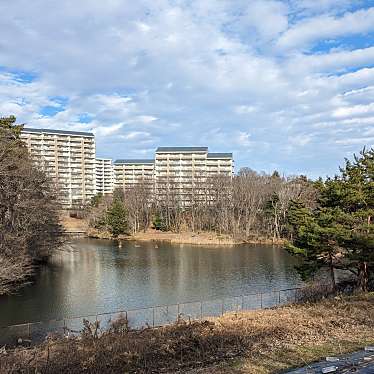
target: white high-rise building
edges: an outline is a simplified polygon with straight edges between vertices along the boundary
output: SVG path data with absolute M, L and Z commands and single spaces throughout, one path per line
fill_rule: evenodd
M 192 202 L 201 199 L 212 199 L 209 189 L 213 186 L 209 179 L 218 176 L 232 177 L 234 164 L 232 153 L 208 153 L 208 147 L 160 147 L 156 149 L 155 159 L 121 159 L 114 162 L 110 159 L 95 158 L 95 139 L 93 133 L 58 130 L 24 128 L 20 136 L 25 142 L 33 158 L 48 174 L 54 181 L 59 190 L 59 198 L 64 208 L 75 207 L 90 203 L 92 198 L 96 193 L 107 194 L 113 193 L 115 187 L 126 191 L 139 184 L 147 188 L 148 192 L 159 201 L 166 199 L 170 202 L 187 206 Z
M 155 165 L 155 190 L 157 199 L 160 201 L 167 199 L 174 199 L 178 201 L 183 205 L 188 205 L 193 200 L 206 197 L 207 191 L 207 179 L 216 175 L 232 177 L 233 173 L 233 162 L 232 153 L 208 153 L 208 147 L 160 147 L 156 150 Z
M 114 187 L 123 189 L 127 190 L 136 185 L 141 183 L 153 190 L 154 178 L 154 159 L 121 159 L 114 162 Z
M 112 159 L 102 158 L 96 158 L 96 193 L 104 195 L 113 193 L 114 183 L 114 175 Z
M 64 208 L 69 208 L 82 205 L 89 203 L 96 192 L 95 175 L 96 168 L 95 153 L 95 139 L 93 133 L 60 130 L 40 129 L 24 128 L 21 133 L 21 137 L 25 142 L 33 158 L 47 173 L 54 181 L 59 191 L 59 199 Z
M 207 176 L 221 175 L 228 176 L 232 176 L 234 168 L 233 155 L 232 153 L 208 153 L 207 156 L 206 166 Z

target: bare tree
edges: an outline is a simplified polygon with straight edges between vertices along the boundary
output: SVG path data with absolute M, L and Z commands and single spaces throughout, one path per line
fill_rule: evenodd
M 30 273 L 30 265 L 47 259 L 50 255 L 61 243 L 61 228 L 58 222 L 58 206 L 56 194 L 51 181 L 41 169 L 31 160 L 26 147 L 19 137 L 22 126 L 15 125 L 15 117 L 0 118 L 0 250 L 1 264 L 3 277 L 0 277 L 0 294 L 2 284 L 4 288 L 3 292 L 8 290 L 12 280 L 21 282 L 22 272 L 25 280 Z M 11 269 L 18 263 L 19 271 L 12 273 Z M 8 274 L 11 278 L 6 278 L 3 274 Z
M 132 233 L 147 229 L 150 225 L 151 219 L 155 218 L 159 226 L 166 230 L 176 232 L 185 231 L 214 231 L 218 234 L 226 234 L 245 240 L 271 239 L 277 240 L 288 235 L 287 214 L 291 201 L 298 200 L 308 201 L 311 205 L 316 200 L 315 189 L 310 181 L 303 177 L 281 177 L 276 171 L 271 175 L 263 173 L 258 173 L 248 168 L 240 170 L 237 176 L 218 174 L 211 175 L 204 173 L 197 174 L 193 172 L 189 175 L 179 176 L 167 175 L 158 179 L 155 189 L 147 188 L 147 183 L 139 183 L 131 188 L 122 191 L 124 204 L 128 213 L 130 226 Z

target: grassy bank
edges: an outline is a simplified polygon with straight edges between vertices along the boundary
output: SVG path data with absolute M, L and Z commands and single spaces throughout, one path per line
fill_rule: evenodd
M 164 241 L 176 244 L 212 245 L 234 245 L 246 243 L 253 244 L 282 244 L 282 241 L 275 242 L 271 239 L 263 238 L 254 238 L 246 241 L 233 238 L 229 235 L 224 234 L 220 235 L 214 232 L 182 232 L 178 233 L 172 232 L 166 232 L 150 229 L 145 232 L 141 231 L 133 235 L 120 235 L 118 239 L 123 240 L 148 241 Z M 113 236 L 108 232 L 99 230 L 89 227 L 88 222 L 84 219 L 80 219 L 63 216 L 60 221 L 67 233 L 73 234 L 76 233 L 85 233 L 89 237 L 101 239 L 113 239 Z
M 294 305 L 275 309 L 227 314 L 220 318 L 208 321 L 187 323 L 183 322 L 168 327 L 135 331 L 129 331 L 124 323 L 117 322 L 109 332 L 96 334 L 94 326 L 88 326 L 81 338 L 50 339 L 40 346 L 31 349 L 19 348 L 0 356 L 0 373 L 43 372 L 100 373 L 275 373 L 290 367 L 300 366 L 328 355 L 337 354 L 355 350 L 374 343 L 374 294 L 350 297 L 330 299 L 311 304 Z
M 146 232 L 140 232 L 130 237 L 132 240 L 161 241 L 166 241 L 177 244 L 213 245 L 234 245 L 247 243 L 252 244 L 282 244 L 282 241 L 275 242 L 270 239 L 261 238 L 243 241 L 245 240 L 235 239 L 229 235 L 221 235 L 214 232 L 182 232 L 178 233 L 170 232 L 165 232 L 153 230 L 149 230 Z
M 227 235 L 219 235 L 213 232 L 202 232 L 198 233 L 190 232 L 181 232 L 177 233 L 173 232 L 166 232 L 150 229 L 145 232 L 141 231 L 133 235 L 119 235 L 116 239 L 124 241 L 163 241 L 175 244 L 211 245 L 234 245 L 244 243 L 243 241 L 233 239 L 233 238 Z M 88 237 L 102 239 L 115 239 L 109 232 L 105 232 L 90 228 L 86 232 Z

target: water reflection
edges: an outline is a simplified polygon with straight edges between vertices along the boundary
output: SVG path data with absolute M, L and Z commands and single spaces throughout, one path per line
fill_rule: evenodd
M 102 312 L 203 299 L 209 299 L 221 296 L 238 295 L 299 286 L 301 282 L 294 270 L 295 259 L 278 247 L 241 245 L 233 247 L 205 247 L 186 245 L 173 245 L 165 243 L 125 243 L 120 249 L 115 242 L 85 239 L 75 240 L 65 251 L 56 254 L 52 265 L 43 268 L 35 283 L 21 291 L 18 295 L 0 298 L 0 325 L 52 319 L 61 317 L 94 314 Z

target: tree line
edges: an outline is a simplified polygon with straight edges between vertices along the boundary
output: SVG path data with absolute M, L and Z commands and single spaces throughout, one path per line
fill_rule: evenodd
M 282 177 L 276 171 L 271 175 L 264 173 L 258 173 L 248 168 L 242 168 L 236 177 L 218 176 L 207 178 L 195 178 L 192 188 L 182 196 L 180 191 L 173 186 L 173 182 L 169 182 L 163 193 L 158 192 L 162 197 L 157 197 L 147 183 L 140 183 L 124 190 L 116 190 L 112 196 L 99 196 L 94 200 L 90 215 L 90 221 L 92 226 L 110 231 L 116 236 L 123 233 L 134 234 L 140 231 L 145 231 L 151 227 L 161 230 L 174 232 L 187 231 L 197 232 L 204 231 L 212 231 L 218 234 L 228 234 L 238 239 L 245 240 L 271 240 L 276 241 L 288 236 L 290 232 L 287 214 L 291 201 L 299 201 L 312 208 L 316 202 L 316 190 L 313 183 L 303 176 L 291 177 Z
M 58 214 L 57 193 L 50 179 L 32 160 L 24 143 L 20 138 L 20 135 L 23 125 L 16 125 L 16 118 L 12 117 L 0 118 L 0 295 L 9 293 L 26 283 L 33 274 L 38 263 L 47 260 L 50 255 L 61 243 L 61 229 L 58 222 Z

